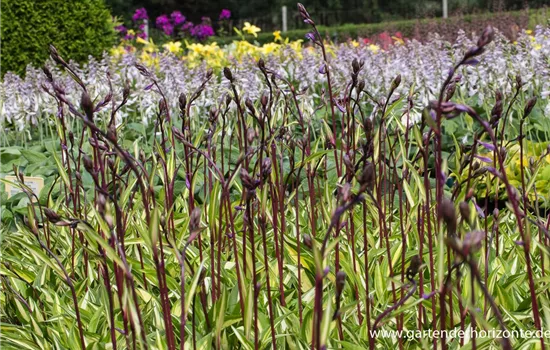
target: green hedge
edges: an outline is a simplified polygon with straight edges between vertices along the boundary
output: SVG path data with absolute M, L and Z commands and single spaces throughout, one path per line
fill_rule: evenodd
M 535 10 L 477 14 L 453 17 L 448 19 L 437 18 L 416 20 L 406 20 L 366 24 L 348 24 L 332 27 L 318 27 L 321 34 L 332 39 L 343 40 L 350 38 L 369 37 L 386 31 L 390 33 L 401 32 L 404 37 L 422 40 L 431 32 L 436 32 L 449 39 L 453 39 L 458 29 L 463 29 L 467 32 L 481 29 L 490 24 L 502 31 L 508 36 L 514 36 L 513 24 L 521 28 L 532 28 L 538 24 L 546 24 L 550 17 L 550 10 L 544 8 Z M 304 39 L 309 30 L 305 29 L 287 31 L 281 35 L 292 40 Z M 246 38 L 251 42 L 256 41 L 261 44 L 273 42 L 273 33 L 259 33 L 258 38 Z M 235 40 L 241 40 L 238 36 L 222 38 L 212 38 L 211 41 L 215 41 L 220 45 L 228 44 Z
M 25 68 L 30 62 L 40 67 L 48 57 L 48 44 L 54 44 L 64 58 L 82 62 L 86 61 L 89 55 L 98 57 L 115 43 L 115 35 L 110 14 L 102 0 L 3 0 L 1 12 L 1 35 L 2 39 L 1 52 L 1 73 L 12 71 L 23 75 Z

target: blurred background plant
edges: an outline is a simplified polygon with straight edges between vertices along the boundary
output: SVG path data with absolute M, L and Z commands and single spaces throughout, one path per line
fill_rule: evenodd
M 115 43 L 115 33 L 109 11 L 103 0 L 85 0 L 74 2 L 59 0 L 38 1 L 30 0 L 7 0 L 2 2 L 1 20 L 2 24 L 1 29 L 2 44 L 0 49 L 2 58 L 1 70 L 2 76 L 8 71 L 24 74 L 26 65 L 30 64 L 41 65 L 48 58 L 47 49 L 49 44 L 55 44 L 63 55 L 67 58 L 82 63 L 88 60 L 90 56 L 98 58 Z

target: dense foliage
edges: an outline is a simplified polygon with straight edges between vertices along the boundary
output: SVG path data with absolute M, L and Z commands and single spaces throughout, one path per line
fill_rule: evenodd
M 38 65 L 43 64 L 47 58 L 47 49 L 49 44 L 54 44 L 67 59 L 71 59 L 81 62 L 88 60 L 89 56 L 100 57 L 104 50 L 109 49 L 114 42 L 115 37 L 111 22 L 111 16 L 105 5 L 103 0 L 84 0 L 76 1 L 54 0 L 43 1 L 29 0 L 6 0 L 2 2 L 1 20 L 2 24 L 1 29 L 2 43 L 1 47 L 2 63 L 1 68 L 3 74 L 8 71 L 24 73 L 26 66 L 31 63 Z
M 227 47 L 197 44 L 185 53 L 174 44 L 161 49 L 151 43 L 78 66 L 68 63 L 53 46 L 50 50 L 51 59 L 42 71 L 29 67 L 25 79 L 9 73 L 2 82 L 2 115 L 11 126 L 2 136 L 1 172 L 16 176 L 21 193 L 9 197 L 2 191 L 1 336 L 2 346 L 29 349 L 322 349 L 463 348 L 545 349 L 548 340 L 538 334 L 505 338 L 469 333 L 466 338 L 375 335 L 374 331 L 436 330 L 542 332 L 550 321 L 550 296 L 547 277 L 550 272 L 550 124 L 549 120 L 550 30 L 546 25 L 519 34 L 516 43 L 489 28 L 473 39 L 462 32 L 453 44 L 435 36 L 426 44 L 396 37 L 389 48 L 355 40 L 339 45 L 325 42 L 306 9 L 299 5 L 300 15 L 310 24 L 310 46 L 280 41 L 259 47 L 240 40 Z M 46 177 L 44 189 L 36 196 L 25 183 L 25 175 Z

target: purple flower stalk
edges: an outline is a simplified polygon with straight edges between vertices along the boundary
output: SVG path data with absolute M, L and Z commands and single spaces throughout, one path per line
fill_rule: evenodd
M 168 24 L 164 26 L 163 25 L 162 29 L 166 35 L 171 36 L 173 34 L 174 30 L 174 26 L 172 24 Z
M 223 9 L 220 14 L 219 16 L 219 20 L 226 20 L 230 19 L 231 15 L 231 11 L 227 9 Z
M 170 20 L 167 15 L 164 14 L 156 18 L 156 23 L 157 27 L 161 28 L 167 25 L 171 25 Z
M 193 22 L 187 21 L 189 22 L 185 22 L 181 28 L 182 31 L 188 31 L 190 32 L 194 26 Z
M 214 31 L 212 27 L 210 25 L 204 24 L 200 24 L 193 27 L 189 30 L 191 35 L 197 39 L 201 41 L 202 41 L 214 35 Z
M 157 27 L 163 30 L 163 31 L 166 35 L 170 36 L 173 34 L 174 30 L 174 26 L 171 21 L 169 17 L 164 14 L 158 17 L 157 16 L 156 23 Z
M 139 8 L 138 10 L 137 8 L 132 18 L 134 22 L 141 20 L 144 20 L 149 18 L 147 12 L 145 8 Z
M 186 20 L 186 17 L 182 15 L 180 11 L 174 11 L 173 13 L 172 11 L 171 17 L 173 24 L 176 26 L 183 24 Z

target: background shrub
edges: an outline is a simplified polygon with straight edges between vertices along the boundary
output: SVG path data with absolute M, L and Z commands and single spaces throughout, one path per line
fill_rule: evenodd
M 55 0 L 4 0 L 2 4 L 1 19 L 1 34 L 2 38 L 1 53 L 2 60 L 1 70 L 2 76 L 6 71 L 11 71 L 21 74 L 25 73 L 25 67 L 30 63 L 40 66 L 48 57 L 48 45 L 53 43 L 64 57 L 80 62 L 86 61 L 89 55 L 99 56 L 114 43 L 115 35 L 110 14 L 102 0 L 81 0 L 77 1 Z
M 338 41 L 344 41 L 350 38 L 354 39 L 374 36 L 384 32 L 392 34 L 399 32 L 406 38 L 419 40 L 424 42 L 429 39 L 429 33 L 437 33 L 445 40 L 454 41 L 458 34 L 458 30 L 462 29 L 467 33 L 475 32 L 480 33 L 487 25 L 491 25 L 509 38 L 514 40 L 519 30 L 528 28 L 532 29 L 538 24 L 547 23 L 550 16 L 550 11 L 545 8 L 524 11 L 516 11 L 467 15 L 451 17 L 447 19 L 435 18 L 393 21 L 381 23 L 353 24 L 347 24 L 331 27 L 318 26 L 320 33 L 325 36 Z M 305 36 L 311 29 L 298 29 L 282 33 L 283 39 L 288 37 L 291 41 L 301 39 L 306 41 Z M 273 41 L 273 34 L 269 32 L 261 32 L 256 39 L 248 35 L 247 40 L 251 42 L 257 41 L 261 44 Z M 235 40 L 240 40 L 240 37 L 233 36 L 224 38 L 214 37 L 210 41 L 216 41 L 219 45 L 228 44 Z

